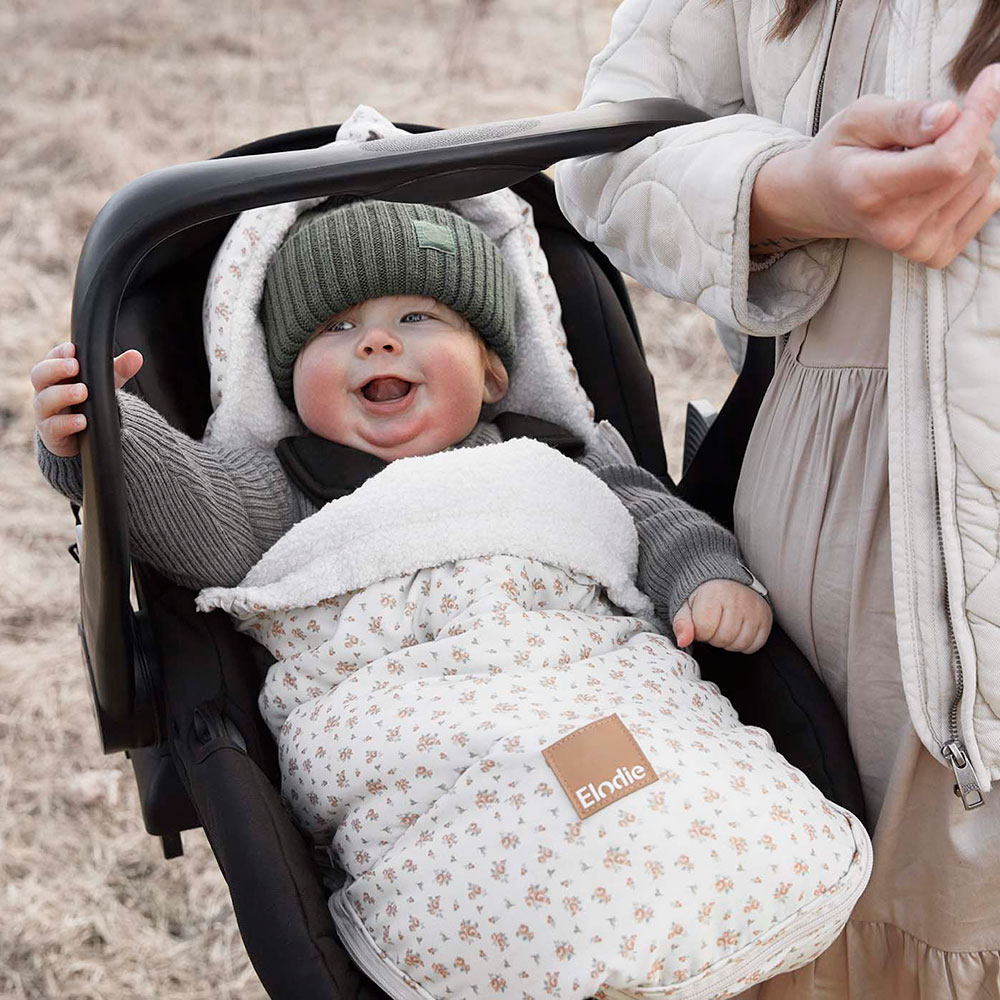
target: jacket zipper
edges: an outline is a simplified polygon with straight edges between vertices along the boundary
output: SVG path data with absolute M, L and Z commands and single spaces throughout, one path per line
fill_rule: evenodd
M 940 488 L 937 476 L 935 430 L 932 416 L 930 423 L 930 436 L 931 454 L 934 465 L 934 503 L 938 545 L 944 583 L 944 595 L 946 624 L 950 648 L 950 664 L 955 682 L 955 694 L 950 705 L 948 738 L 941 748 L 942 757 L 951 765 L 955 779 L 954 792 L 961 797 L 964 808 L 968 811 L 984 805 L 984 796 L 969 760 L 965 744 L 961 737 L 959 722 L 959 712 L 964 693 L 964 680 L 960 652 L 953 628 L 947 580 L 947 568 L 945 560 L 945 549 L 941 519 Z M 925 371 L 930 372 L 930 342 L 928 310 L 925 303 L 924 321 L 925 335 Z
M 831 29 L 820 78 L 815 108 L 811 135 L 815 136 L 819 128 L 826 73 L 837 19 L 843 0 L 836 0 L 836 2 Z
M 815 137 L 819 127 L 827 66 L 832 44 L 837 19 L 843 0 L 836 0 L 830 35 L 826 50 L 815 104 L 811 135 Z M 790 338 L 790 331 L 781 335 L 775 357 L 775 366 L 783 354 Z

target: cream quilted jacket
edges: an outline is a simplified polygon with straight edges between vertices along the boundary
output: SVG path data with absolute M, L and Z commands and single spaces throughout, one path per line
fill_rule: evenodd
M 844 242 L 823 239 L 789 253 L 765 272 L 748 273 L 749 198 L 756 172 L 769 158 L 807 141 L 838 108 L 823 108 L 824 82 L 837 72 L 838 52 L 829 44 L 844 0 L 818 1 L 789 40 L 767 44 L 764 38 L 780 7 L 775 0 L 625 0 L 614 17 L 611 41 L 591 64 L 581 106 L 646 97 L 675 97 L 704 109 L 714 120 L 666 130 L 621 153 L 564 162 L 556 173 L 560 206 L 579 231 L 601 247 L 616 266 L 664 294 L 694 303 L 716 319 L 721 340 L 739 364 L 746 335 L 780 336 L 819 310 L 838 277 Z M 936 270 L 894 257 L 889 362 L 890 508 L 897 628 L 904 687 L 915 729 L 935 758 L 953 767 L 967 807 L 973 807 L 1000 772 L 1000 221 L 995 216 L 948 269 Z M 971 0 L 894 0 L 888 40 L 886 94 L 899 100 L 955 97 L 945 69 L 964 41 L 978 5 Z

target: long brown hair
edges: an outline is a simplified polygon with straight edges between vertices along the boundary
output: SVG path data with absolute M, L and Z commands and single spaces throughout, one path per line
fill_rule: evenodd
M 973 81 L 980 70 L 990 63 L 1000 61 L 1000 4 L 995 0 L 981 0 L 980 7 L 962 48 L 949 65 L 949 76 L 956 91 L 964 92 Z M 784 9 L 767 35 L 767 41 L 784 40 L 790 36 L 806 16 L 816 0 L 785 0 Z

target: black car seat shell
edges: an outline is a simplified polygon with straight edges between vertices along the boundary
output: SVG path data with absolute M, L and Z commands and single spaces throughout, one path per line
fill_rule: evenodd
M 281 806 L 276 748 L 256 708 L 257 693 L 271 659 L 264 648 L 236 631 L 224 612 L 195 613 L 194 593 L 169 581 L 151 567 L 135 561 L 130 565 L 139 606 L 127 625 L 134 658 L 133 704 L 143 699 L 151 721 L 105 743 L 107 749 L 126 749 L 134 764 L 147 831 L 161 837 L 168 857 L 181 853 L 180 831 L 202 825 L 229 885 L 240 930 L 257 973 L 271 997 L 370 999 L 385 996 L 354 967 L 338 941 L 327 903 L 329 878 Z M 772 370 L 770 341 L 753 344 L 736 386 L 685 477 L 675 488 L 667 473 L 653 381 L 644 359 L 641 337 L 620 275 L 596 247 L 581 239 L 559 213 L 552 184 L 535 165 L 523 168 L 513 188 L 530 203 L 560 302 L 569 351 L 598 418 L 611 421 L 627 441 L 638 462 L 691 502 L 731 525 L 733 495 L 748 432 Z M 211 410 L 202 337 L 202 303 L 208 269 L 235 216 L 231 211 L 184 227 L 155 242 L 124 282 L 114 326 L 113 351 L 138 348 L 146 360 L 130 386 L 178 429 L 200 438 Z M 805 658 L 777 627 L 762 651 L 749 657 L 704 647 L 695 651 L 705 677 L 718 683 L 746 723 L 769 729 L 780 751 L 828 796 L 863 817 L 860 784 L 843 724 L 829 695 Z M 84 652 L 99 700 L 114 680 L 95 659 L 93 614 L 120 607 L 120 600 L 95 597 L 94 570 L 81 572 Z M 480 166 L 476 181 L 464 174 L 455 195 L 442 196 L 456 185 L 443 176 L 432 187 L 416 183 L 391 195 L 399 200 L 441 200 L 501 186 L 513 173 Z M 229 159 L 312 149 L 334 140 L 337 125 L 271 137 L 224 155 Z M 84 528 L 108 531 L 108 505 L 94 487 L 96 465 L 85 441 Z M 93 333 L 74 310 L 74 339 L 83 348 Z M 106 376 L 91 385 L 113 398 Z M 676 102 L 631 102 L 664 105 L 676 117 Z M 647 132 L 664 126 L 655 114 Z M 87 374 L 87 353 L 81 349 L 81 367 Z

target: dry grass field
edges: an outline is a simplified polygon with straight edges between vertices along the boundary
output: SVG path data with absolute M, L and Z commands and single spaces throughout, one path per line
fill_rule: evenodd
M 604 44 L 614 4 L 609 0 L 270 0 L 151 0 L 53 0 L 49 3 L 3 0 L 0 11 L 0 503 L 0 996 L 84 1000 L 141 997 L 182 1000 L 264 997 L 237 932 L 224 882 L 201 833 L 185 834 L 185 858 L 167 863 L 143 830 L 128 762 L 100 754 L 78 651 L 76 567 L 65 552 L 72 535 L 69 506 L 43 483 L 34 463 L 29 368 L 67 334 L 73 273 L 80 246 L 95 213 L 114 191 L 141 173 L 163 165 L 199 159 L 266 134 L 341 120 L 361 101 L 395 118 L 451 126 L 564 110 L 575 106 L 590 56 Z M 692 395 L 722 401 L 733 378 L 705 316 L 635 288 L 635 298 L 658 388 L 671 465 L 677 471 L 683 401 Z

